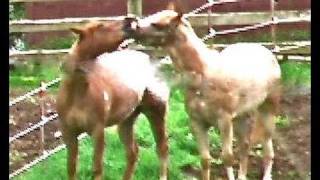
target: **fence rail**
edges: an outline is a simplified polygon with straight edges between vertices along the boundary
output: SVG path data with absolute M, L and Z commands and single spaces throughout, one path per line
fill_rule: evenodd
M 102 17 L 80 18 L 75 18 L 53 19 L 29 20 L 15 20 L 9 22 L 9 33 L 18 32 L 36 32 L 59 31 L 63 31 L 75 26 L 80 26 L 92 20 L 102 21 L 106 22 L 111 21 L 121 21 L 126 16 L 117 16 L 113 17 Z M 212 13 L 210 19 L 210 25 L 243 25 L 259 23 L 270 20 L 272 14 L 269 12 L 237 12 L 233 13 Z M 310 16 L 311 12 L 310 10 L 305 10 L 301 11 L 295 10 L 290 11 L 275 11 L 275 15 L 280 19 L 287 18 L 296 18 Z M 190 23 L 195 27 L 208 26 L 208 14 L 196 14 L 188 16 Z
M 21 51 L 11 52 L 9 55 L 10 60 L 25 61 L 29 59 L 41 59 L 42 61 L 50 59 L 55 59 L 60 60 L 64 59 L 64 57 L 69 51 L 69 49 L 47 50 L 49 49 L 42 49 L 38 50 Z M 291 50 L 278 52 L 275 54 L 279 55 L 292 56 L 296 55 L 301 56 L 310 56 L 311 52 L 310 51 L 310 46 L 311 42 L 309 41 L 294 41 L 290 42 L 286 42 L 278 43 L 278 46 L 282 47 L 285 46 L 296 46 L 299 44 L 307 44 L 307 46 L 305 47 Z M 131 49 L 140 50 L 140 51 L 149 52 L 154 52 L 156 56 L 164 56 L 165 52 L 161 50 L 153 48 L 154 47 L 136 46 L 131 46 Z M 215 48 L 220 50 L 228 46 L 230 44 L 215 44 L 208 46 L 211 48 Z M 272 42 L 259 42 L 255 44 L 260 44 L 270 48 L 272 48 L 273 44 Z M 154 51 L 156 50 L 157 52 Z
M 13 3 L 24 3 L 39 2 L 52 2 L 61 1 L 65 1 L 67 0 L 11 0 L 8 2 Z M 68 1 L 72 1 L 70 0 L 69 0 Z

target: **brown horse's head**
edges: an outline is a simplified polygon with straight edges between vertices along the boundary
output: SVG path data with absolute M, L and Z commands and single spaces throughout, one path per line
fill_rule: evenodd
M 183 13 L 172 4 L 169 4 L 168 10 L 164 10 L 137 21 L 136 25 L 132 26 L 131 25 L 133 37 L 139 41 L 147 43 L 154 46 L 160 46 L 168 44 L 174 41 L 177 36 L 177 30 L 180 25 L 184 25 L 188 26 L 190 24 L 182 17 Z
M 125 20 L 117 22 L 102 22 L 94 21 L 87 24 L 84 27 L 72 28 L 70 30 L 79 36 L 78 41 L 74 44 L 73 49 L 75 53 L 85 59 L 89 59 L 94 58 L 101 54 L 107 52 L 115 51 L 122 41 L 127 38 L 128 31 L 129 31 L 128 27 L 135 18 L 126 18 Z

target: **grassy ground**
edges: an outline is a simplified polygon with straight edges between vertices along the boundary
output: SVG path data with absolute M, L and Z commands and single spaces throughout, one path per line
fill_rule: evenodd
M 289 61 L 282 64 L 281 63 L 282 76 L 282 80 L 286 87 L 301 86 L 305 86 L 309 88 L 311 85 L 311 64 L 307 63 L 291 62 Z
M 182 92 L 177 88 L 171 89 L 170 108 L 167 124 L 169 135 L 170 158 L 169 175 L 171 179 L 185 179 L 179 167 L 186 164 L 200 165 L 198 154 L 196 148 L 196 144 L 192 135 L 191 135 L 188 123 L 188 117 L 184 109 L 183 96 Z M 140 146 L 139 162 L 135 174 L 135 179 L 157 179 L 158 175 L 159 164 L 155 150 L 155 145 L 152 134 L 145 116 L 141 115 L 135 126 L 137 140 Z M 41 79 L 50 80 L 56 77 L 59 70 L 58 66 L 53 66 L 50 62 L 46 64 L 36 65 L 30 65 L 30 67 L 19 67 L 10 73 L 10 88 L 24 88 L 28 89 L 37 87 Z M 125 155 L 124 148 L 117 134 L 113 131 L 106 130 L 106 148 L 104 161 L 105 175 L 105 179 L 121 179 L 125 166 Z M 41 179 L 45 177 L 49 179 L 66 179 L 66 151 L 61 151 L 33 168 L 28 172 L 16 178 L 20 180 L 29 179 Z M 310 86 L 310 64 L 297 63 L 293 62 L 286 62 L 281 65 L 284 84 L 292 86 L 294 85 L 303 86 Z M 80 158 L 78 176 L 81 179 L 91 179 L 92 151 L 92 143 L 90 139 L 86 139 L 80 143 Z M 218 133 L 214 129 L 211 133 L 211 142 L 212 148 L 220 147 L 220 141 Z M 286 127 L 287 119 L 280 117 L 277 121 L 277 125 L 281 127 Z
M 43 62 L 35 61 L 29 61 L 22 64 L 18 64 L 15 66 L 13 70 L 10 70 L 9 79 L 9 85 L 10 89 L 20 90 L 24 92 L 31 90 L 40 86 L 40 82 L 42 81 L 47 82 L 54 79 L 60 75 L 61 74 L 60 65 L 57 61 L 53 60 L 51 60 L 46 61 L 41 61 Z M 59 86 L 54 86 L 53 90 L 54 89 L 55 89 Z

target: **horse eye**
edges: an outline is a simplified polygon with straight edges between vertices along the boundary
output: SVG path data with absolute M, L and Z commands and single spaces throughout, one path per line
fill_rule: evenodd
M 164 29 L 166 26 L 161 24 L 153 23 L 150 25 L 159 30 L 160 30 Z

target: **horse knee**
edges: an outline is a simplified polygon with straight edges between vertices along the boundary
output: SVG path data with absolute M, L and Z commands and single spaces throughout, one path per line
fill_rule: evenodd
M 232 152 L 223 152 L 222 154 L 222 158 L 223 162 L 225 165 L 226 166 L 232 166 L 234 161 L 234 157 Z
M 167 156 L 168 152 L 168 144 L 166 142 L 162 142 L 158 144 L 157 147 L 157 151 L 158 155 L 162 157 L 163 156 Z
M 240 155 L 245 156 L 243 155 L 247 155 L 250 147 L 250 144 L 249 140 L 241 140 L 240 143 Z
M 130 150 L 127 151 L 127 158 L 130 164 L 131 163 L 135 163 L 137 159 L 139 151 L 138 145 L 135 143 L 134 142 Z
M 208 158 L 202 158 L 201 161 L 201 163 L 203 170 L 207 170 L 210 169 L 210 160 L 212 159 Z

